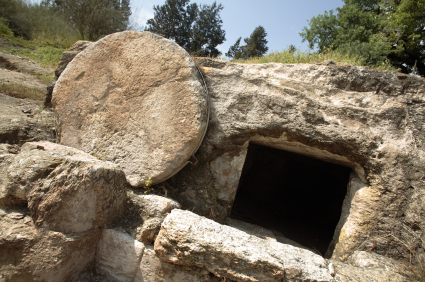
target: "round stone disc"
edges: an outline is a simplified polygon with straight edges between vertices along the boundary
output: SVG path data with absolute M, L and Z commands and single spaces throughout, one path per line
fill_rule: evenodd
M 207 96 L 202 85 L 201 78 L 194 62 L 185 50 L 172 41 L 148 32 L 126 31 L 109 35 L 89 46 L 70 63 L 60 77 L 54 89 L 52 102 L 57 116 L 61 144 L 83 150 L 101 159 L 118 164 L 124 171 L 131 186 L 141 187 L 150 178 L 156 184 L 172 176 L 185 165 L 200 143 L 206 129 L 208 112 L 207 103 Z

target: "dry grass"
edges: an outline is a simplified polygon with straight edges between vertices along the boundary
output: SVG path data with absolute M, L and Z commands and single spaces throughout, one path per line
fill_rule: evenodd
M 52 74 L 36 74 L 37 79 L 41 81 L 42 82 L 47 85 L 48 84 L 49 84 L 54 77 L 55 76 L 54 73 L 50 73 Z
M 0 86 L 0 93 L 17 98 L 26 99 L 31 99 L 40 101 L 44 101 L 45 96 L 45 92 L 44 90 L 26 87 L 22 85 L 10 83 L 1 83 Z
M 301 49 L 291 50 L 289 48 L 279 52 L 276 51 L 264 56 L 260 57 L 256 57 L 245 59 L 232 60 L 233 63 L 248 64 L 278 63 L 289 64 L 318 63 L 325 62 L 323 61 L 331 60 L 337 63 L 342 63 L 349 64 L 357 66 L 365 66 L 367 65 L 363 58 L 353 54 L 349 53 L 344 53 L 330 50 L 320 53 L 316 52 L 304 51 L 299 50 Z M 388 63 L 385 63 L 381 65 L 368 66 L 374 69 L 381 70 L 392 71 L 396 72 L 399 71 Z

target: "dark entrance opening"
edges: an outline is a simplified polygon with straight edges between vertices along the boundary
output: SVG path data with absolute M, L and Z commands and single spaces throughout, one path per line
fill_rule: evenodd
M 282 233 L 285 237 L 311 249 L 316 249 L 324 256 L 333 237 L 336 227 L 341 215 L 342 204 L 345 197 L 351 168 L 346 167 L 298 154 L 267 147 L 250 143 L 236 195 L 230 215 L 232 219 L 240 220 Z

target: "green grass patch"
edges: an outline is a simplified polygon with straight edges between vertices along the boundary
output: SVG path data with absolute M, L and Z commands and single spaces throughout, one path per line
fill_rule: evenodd
M 1 50 L 2 52 L 24 57 L 37 63 L 43 67 L 47 67 L 56 68 L 59 61 L 63 53 L 70 47 L 71 43 L 54 39 L 46 39 L 40 38 L 28 41 L 21 38 L 2 38 L 14 47 L 6 48 L 4 45 Z
M 40 64 L 41 66 L 46 67 L 56 68 L 59 61 L 62 55 L 67 49 L 58 48 L 52 47 L 41 47 L 32 52 L 31 53 L 31 54 L 27 56 L 32 60 Z
M 43 90 L 26 87 L 18 84 L 5 83 L 1 83 L 0 86 L 0 93 L 17 98 L 19 98 L 23 99 L 27 98 L 40 101 L 44 101 L 45 95 L 45 91 Z
M 276 51 L 264 56 L 245 59 L 232 60 L 232 62 L 244 64 L 257 64 L 270 63 L 274 62 L 276 63 L 291 64 L 314 63 L 319 63 L 323 62 L 327 60 L 331 60 L 337 63 L 345 63 L 358 66 L 366 66 L 367 64 L 364 59 L 356 55 L 349 53 L 344 53 L 342 52 L 329 50 L 321 53 L 316 52 L 302 51 L 300 49 L 292 50 L 288 48 L 280 52 Z M 374 65 L 369 67 L 379 70 L 393 71 L 395 72 L 399 71 L 388 63 L 385 63 L 381 65 Z

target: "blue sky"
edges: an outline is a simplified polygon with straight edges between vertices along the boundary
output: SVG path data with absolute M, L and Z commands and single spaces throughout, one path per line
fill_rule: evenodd
M 227 52 L 230 46 L 234 44 L 239 37 L 245 38 L 249 36 L 257 26 L 262 25 L 265 29 L 268 35 L 267 36 L 269 51 L 279 51 L 292 44 L 304 50 L 308 50 L 307 42 L 301 43 L 302 39 L 299 34 L 304 26 L 308 26 L 306 21 L 317 15 L 344 5 L 343 0 L 264 0 L 260 1 L 248 0 L 224 0 L 215 2 L 220 3 L 225 7 L 220 13 L 223 23 L 223 28 L 226 32 L 226 41 L 217 47 L 223 54 Z M 144 26 L 148 18 L 153 18 L 154 14 L 153 5 L 163 5 L 166 0 L 132 0 L 131 5 L 134 10 L 135 19 L 139 25 Z M 206 4 L 211 5 L 215 0 L 191 0 L 191 3 Z

